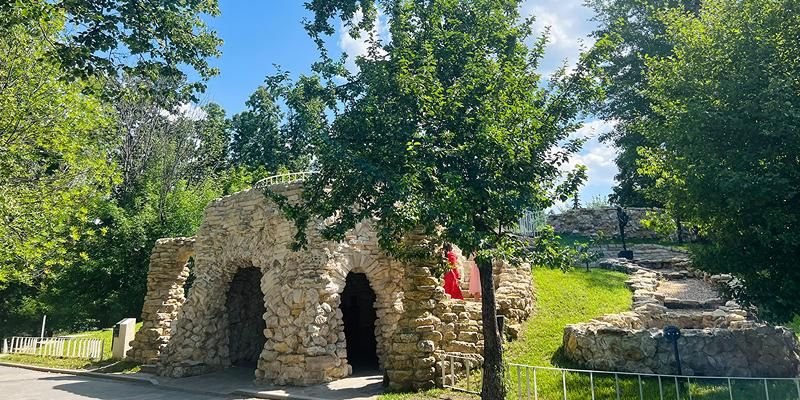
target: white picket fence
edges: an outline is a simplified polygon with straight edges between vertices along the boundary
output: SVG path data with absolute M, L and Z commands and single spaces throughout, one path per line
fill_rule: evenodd
M 10 337 L 12 338 L 3 340 L 3 353 L 12 354 L 23 354 L 41 356 L 46 356 L 68 358 L 83 358 L 88 359 L 101 360 L 103 356 L 104 340 L 102 339 L 75 337 L 51 337 L 47 338 L 37 337 Z

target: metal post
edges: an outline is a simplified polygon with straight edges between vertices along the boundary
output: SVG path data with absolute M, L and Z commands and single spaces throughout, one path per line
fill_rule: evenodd
M 770 399 L 769 394 L 768 384 L 767 379 L 764 379 L 764 385 L 766 400 L 768 400 Z
M 441 365 L 442 377 L 442 386 L 445 387 L 447 386 L 446 381 L 446 367 L 447 355 L 446 353 L 442 359 Z
M 567 400 L 567 396 L 566 379 L 566 371 L 562 369 L 562 378 L 563 396 L 564 400 Z
M 534 368 L 534 396 L 535 400 L 538 400 L 538 394 L 537 375 L 537 371 L 535 366 Z
M 620 400 L 621 397 L 619 383 L 618 374 L 615 373 L 614 375 L 615 379 L 616 395 L 616 399 L 619 400 Z
M 530 367 L 526 367 L 526 383 L 527 395 L 526 399 L 529 400 L 531 399 L 531 387 L 530 382 L 531 384 L 530 375 Z
M 590 371 L 590 384 L 592 400 L 595 400 L 594 379 L 593 381 L 593 372 Z
M 678 381 L 677 376 L 674 379 L 675 383 L 676 399 L 676 400 L 680 400 L 680 393 Z
M 522 385 L 521 376 L 521 368 L 518 364 L 516 367 L 517 377 L 517 383 L 518 399 L 522 399 L 522 390 L 521 383 Z
M 800 400 L 800 379 L 796 379 L 796 385 L 798 397 L 798 400 Z
M 42 338 L 44 337 L 46 321 L 46 315 L 44 315 L 42 321 L 41 331 L 40 338 Z
M 455 387 L 455 376 L 454 367 L 455 361 L 454 363 L 455 357 L 451 355 L 450 359 L 451 375 L 451 386 Z
M 468 359 L 465 360 L 466 368 L 466 378 L 467 384 L 466 382 L 467 387 L 467 391 L 470 391 L 470 360 Z
M 640 400 L 644 400 L 643 391 L 643 387 L 641 375 L 637 375 L 638 379 L 639 386 Z
M 729 392 L 729 396 L 730 400 L 733 400 L 733 396 L 731 380 L 732 379 L 728 378 L 727 381 Z M 798 400 L 800 400 L 799 398 Z
M 692 400 L 691 386 L 691 382 L 689 377 L 687 377 L 687 391 L 689 399 L 690 400 Z
M 661 377 L 659 374 L 658 378 L 659 390 L 660 400 L 664 400 L 663 389 Z
M 2 353 L 4 354 L 8 353 L 8 344 L 7 339 L 4 338 L 3 341 Z

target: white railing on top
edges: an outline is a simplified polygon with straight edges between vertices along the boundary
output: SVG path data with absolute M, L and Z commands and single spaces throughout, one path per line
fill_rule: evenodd
M 519 220 L 517 225 L 511 228 L 510 231 L 515 234 L 522 236 L 535 238 L 537 234 L 546 224 L 546 215 L 544 211 L 538 210 L 525 210 Z
M 304 171 L 302 172 L 296 172 L 281 174 L 270 176 L 259 181 L 253 186 L 256 188 L 261 188 L 277 184 L 282 184 L 298 182 L 305 180 L 309 176 L 317 172 L 314 171 Z

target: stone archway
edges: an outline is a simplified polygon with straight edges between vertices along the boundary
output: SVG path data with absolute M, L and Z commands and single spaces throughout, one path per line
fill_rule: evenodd
M 230 364 L 234 366 L 249 367 L 255 368 L 260 354 L 266 341 L 264 334 L 265 324 L 263 317 L 265 311 L 264 296 L 261 290 L 261 284 L 262 274 L 260 269 L 254 267 L 240 268 L 234 275 L 230 283 L 226 298 L 225 312 L 227 313 L 228 325 L 228 336 Z
M 370 371 L 376 371 L 380 370 L 377 351 L 377 340 L 375 332 L 377 317 L 375 306 L 377 298 L 369 283 L 366 274 L 349 272 L 347 276 L 344 289 L 341 294 L 340 310 L 342 311 L 342 320 L 346 343 L 347 361 L 352 368 L 354 373 Z

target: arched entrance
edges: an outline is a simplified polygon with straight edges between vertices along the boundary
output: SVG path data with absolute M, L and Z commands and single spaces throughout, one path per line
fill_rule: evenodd
M 354 372 L 379 371 L 379 364 L 377 354 L 377 341 L 375 335 L 375 323 L 377 319 L 375 308 L 376 295 L 370 286 L 365 273 L 351 273 L 347 275 L 344 289 L 341 295 L 341 301 L 340 308 L 343 314 L 343 321 L 347 352 L 347 359 Z
M 226 307 L 229 325 L 229 352 L 231 364 L 235 366 L 250 367 L 255 367 L 266 340 L 264 335 L 265 323 L 263 316 L 265 312 L 264 296 L 261 290 L 261 283 L 262 273 L 257 267 L 240 268 L 233 277 L 227 294 Z

